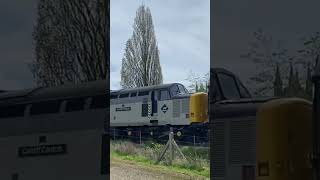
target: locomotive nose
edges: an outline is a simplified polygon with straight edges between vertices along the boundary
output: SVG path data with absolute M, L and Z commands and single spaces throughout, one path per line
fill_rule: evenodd
M 204 122 L 208 120 L 208 97 L 207 93 L 202 93 L 195 93 L 190 96 L 190 100 L 189 105 L 190 109 L 189 111 L 190 115 L 190 119 L 191 123 L 195 123 Z
M 279 179 L 288 179 L 293 180 L 308 179 L 312 180 L 312 171 L 310 155 L 312 151 L 312 103 L 303 99 L 293 98 L 281 98 L 283 99 L 272 100 L 262 105 L 257 112 L 256 131 L 256 155 L 258 180 Z

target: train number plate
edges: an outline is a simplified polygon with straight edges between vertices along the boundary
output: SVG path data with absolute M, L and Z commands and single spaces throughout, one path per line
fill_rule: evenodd
M 18 153 L 19 157 L 39 156 L 50 155 L 65 154 L 67 150 L 66 145 L 67 144 L 57 144 L 55 145 L 49 145 L 33 146 L 21 147 L 18 149 Z

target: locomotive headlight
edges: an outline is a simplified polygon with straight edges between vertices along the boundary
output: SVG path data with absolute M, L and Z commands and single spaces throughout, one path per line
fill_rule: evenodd
M 179 131 L 175 134 L 179 137 L 182 135 L 181 131 Z
M 259 162 L 258 165 L 258 175 L 261 176 L 269 176 L 269 163 L 267 162 Z
M 186 114 L 186 118 L 189 118 L 189 114 Z

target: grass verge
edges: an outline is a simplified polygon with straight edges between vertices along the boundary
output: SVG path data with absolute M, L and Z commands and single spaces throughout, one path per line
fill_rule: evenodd
M 157 165 L 155 165 L 156 160 L 162 149 L 163 145 L 153 143 L 141 145 L 134 144 L 130 142 L 123 142 L 111 141 L 111 149 L 110 153 L 111 159 L 115 158 L 123 160 L 131 161 L 147 167 L 153 167 L 158 169 L 180 173 L 195 177 L 209 178 L 210 174 L 209 169 L 208 151 L 204 150 L 200 148 L 186 147 L 181 147 L 181 150 L 188 160 L 186 161 L 176 154 L 172 165 L 167 165 L 166 161 L 168 160 L 168 156 L 166 156 L 164 161 L 161 162 Z

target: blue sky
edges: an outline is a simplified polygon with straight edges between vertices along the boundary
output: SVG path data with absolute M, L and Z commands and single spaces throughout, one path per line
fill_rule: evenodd
M 110 81 L 111 89 L 119 89 L 121 77 L 120 74 L 121 62 L 124 52 L 125 44 L 132 34 L 134 20 L 137 8 L 143 4 L 151 9 L 156 36 L 160 53 L 160 62 L 162 67 L 164 83 L 179 82 L 187 86 L 189 82 L 185 80 L 191 70 L 195 73 L 201 75 L 209 72 L 210 58 L 210 0 L 204 0 L 133 0 L 111 0 L 111 4 L 110 8 L 111 14 L 111 28 L 110 41 L 111 47 L 110 51 L 111 59 L 110 57 L 111 68 Z

